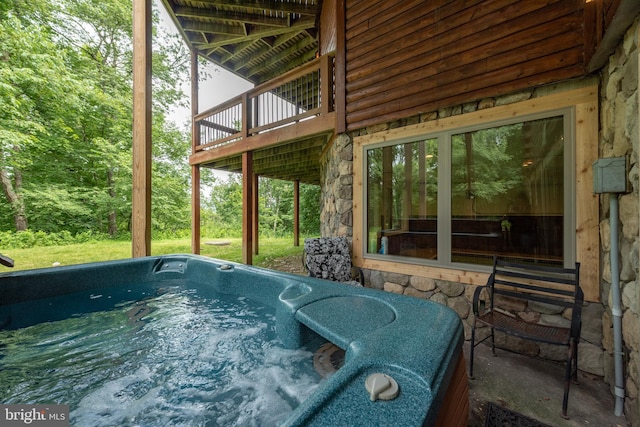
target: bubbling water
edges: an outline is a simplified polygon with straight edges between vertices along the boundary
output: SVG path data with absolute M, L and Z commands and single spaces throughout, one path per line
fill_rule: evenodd
M 71 425 L 112 426 L 163 425 L 184 426 L 274 425 L 281 421 L 317 388 L 322 379 L 312 368 L 312 353 L 305 349 L 293 350 L 283 349 L 275 334 L 273 310 L 256 305 L 248 299 L 228 296 L 202 297 L 195 290 L 173 289 L 150 298 L 118 304 L 114 309 L 89 313 L 59 321 L 42 323 L 20 329 L 0 332 L 0 401 L 4 403 L 54 403 L 70 405 Z

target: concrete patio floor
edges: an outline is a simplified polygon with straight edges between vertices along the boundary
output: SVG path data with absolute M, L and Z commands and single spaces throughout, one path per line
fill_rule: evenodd
M 624 417 L 614 416 L 615 401 L 607 385 L 602 379 L 580 372 L 578 378 L 579 384 L 571 383 L 568 408 L 569 421 L 560 416 L 562 406 L 564 370 L 563 365 L 517 354 L 504 350 L 496 349 L 497 357 L 492 355 L 490 346 L 482 344 L 476 347 L 474 369 L 475 380 L 469 380 L 470 418 L 469 426 L 474 427 L 485 426 L 485 412 L 488 402 L 494 402 L 540 422 L 559 427 L 589 426 L 606 427 L 626 427 L 630 425 Z M 463 346 L 468 373 L 470 343 L 466 342 Z

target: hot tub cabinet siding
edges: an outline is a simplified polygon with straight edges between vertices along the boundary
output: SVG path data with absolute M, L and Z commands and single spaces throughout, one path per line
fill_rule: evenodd
M 172 255 L 8 273 L 0 276 L 0 317 L 11 317 L 13 322 L 31 324 L 49 319 L 44 311 L 26 315 L 15 309 L 15 304 L 84 291 L 135 285 L 162 286 L 180 284 L 210 286 L 217 292 L 245 296 L 276 309 L 276 331 L 284 346 L 298 348 L 319 335 L 346 350 L 345 364 L 294 411 L 283 424 L 287 426 L 386 425 L 447 425 L 446 421 L 438 420 L 443 404 L 460 419 L 458 425 L 466 425 L 467 414 L 460 415 L 460 407 L 467 411 L 466 379 L 462 354 L 463 330 L 459 317 L 449 308 L 435 303 L 369 289 L 360 288 L 191 255 Z M 371 401 L 365 389 L 365 379 L 376 371 L 391 376 L 399 383 L 399 397 L 389 401 Z

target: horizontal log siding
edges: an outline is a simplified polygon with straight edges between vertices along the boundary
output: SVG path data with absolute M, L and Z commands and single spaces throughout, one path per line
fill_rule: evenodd
M 487 97 L 496 96 L 544 84 L 584 75 L 584 2 L 579 0 L 486 0 L 454 1 L 386 0 L 375 2 L 346 0 L 346 118 L 349 131 Z

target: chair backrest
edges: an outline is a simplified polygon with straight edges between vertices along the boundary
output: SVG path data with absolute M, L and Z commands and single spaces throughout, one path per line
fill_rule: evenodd
M 573 309 L 572 321 L 572 329 L 580 326 L 573 323 L 580 320 L 584 296 L 579 284 L 579 274 L 580 264 L 576 263 L 575 268 L 571 268 L 513 263 L 494 257 L 494 263 L 493 270 L 488 283 L 493 289 L 491 297 L 491 308 L 493 309 L 495 295 L 502 295 L 508 297 L 543 303 Z
M 351 259 L 349 243 L 346 237 L 333 237 L 331 238 L 307 238 L 304 242 L 304 260 L 305 266 L 311 277 L 316 277 L 334 281 L 345 282 L 351 280 Z

